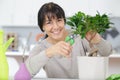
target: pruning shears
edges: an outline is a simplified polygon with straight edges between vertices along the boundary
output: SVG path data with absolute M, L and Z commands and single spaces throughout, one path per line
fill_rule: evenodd
M 65 42 L 69 42 L 71 46 L 72 45 L 75 43 L 75 38 L 79 37 L 75 34 L 70 34 L 72 35 L 68 35 L 65 39 Z

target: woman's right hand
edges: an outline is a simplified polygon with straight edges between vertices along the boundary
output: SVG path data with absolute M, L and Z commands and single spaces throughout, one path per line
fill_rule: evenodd
M 72 46 L 68 43 L 65 42 L 65 41 L 61 41 L 57 43 L 46 50 L 46 53 L 48 57 L 51 57 L 57 54 L 59 54 L 65 57 L 70 57 L 70 53 L 72 50 Z

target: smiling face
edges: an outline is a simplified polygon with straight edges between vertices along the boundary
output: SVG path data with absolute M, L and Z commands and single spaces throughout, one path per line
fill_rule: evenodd
M 58 41 L 63 39 L 66 32 L 65 29 L 64 25 L 65 27 L 65 23 L 64 18 L 61 18 L 53 17 L 49 19 L 50 18 L 46 16 L 45 19 L 45 23 L 44 21 L 43 28 L 44 30 L 48 36 L 48 38 L 52 39 L 50 40 L 54 40 Z
M 38 24 L 41 30 L 41 31 L 46 32 L 46 33 L 48 36 L 47 41 L 48 39 L 55 42 L 55 41 L 59 42 L 57 41 L 64 40 L 65 37 L 67 32 L 66 33 L 65 27 L 64 27 L 66 22 L 64 10 L 59 5 L 52 2 L 51 2 L 44 4 L 40 9 L 38 13 Z

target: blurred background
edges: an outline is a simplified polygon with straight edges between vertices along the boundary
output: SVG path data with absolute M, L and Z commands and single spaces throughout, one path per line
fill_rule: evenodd
M 99 10 L 100 14 L 102 14 L 106 13 L 110 18 L 111 22 L 114 23 L 114 24 L 111 29 L 107 30 L 103 36 L 103 38 L 109 41 L 112 45 L 115 53 L 119 54 L 120 52 L 120 14 L 120 9 L 119 11 L 120 4 L 120 0 L 0 0 L 0 29 L 4 30 L 5 33 L 4 37 L 5 41 L 9 39 L 9 37 L 14 37 L 15 39 L 14 41 L 8 50 L 14 52 L 18 52 L 14 54 L 10 53 L 5 54 L 9 57 L 14 57 L 19 63 L 21 62 L 21 58 L 25 45 L 27 45 L 26 51 L 28 51 L 29 52 L 36 43 L 41 36 L 38 35 L 42 33 L 40 30 L 37 24 L 37 14 L 39 9 L 44 3 L 49 2 L 54 2 L 58 4 L 64 9 L 66 16 L 67 17 L 71 16 L 77 12 L 80 11 L 90 15 L 95 15 Z M 117 70 L 112 70 L 111 73 L 117 71 L 117 73 L 120 69 L 115 69 Z M 114 62 L 119 62 L 120 60 L 113 60 Z M 13 74 L 11 71 L 10 75 L 14 75 L 15 71 L 14 72 Z M 32 33 L 32 35 L 30 35 L 30 38 L 28 38 L 30 33 Z M 66 24 L 66 28 L 69 28 L 68 24 L 67 26 Z M 21 51 L 21 55 L 19 57 L 18 53 L 19 55 Z M 115 66 L 114 65 L 111 69 L 114 67 L 115 68 L 117 67 Z M 17 70 L 18 68 L 19 67 L 14 68 Z M 10 58 L 9 62 L 11 60 Z M 118 63 L 116 63 L 117 66 Z M 45 77 L 45 75 L 42 76 Z M 119 64 L 118 67 L 120 66 Z
M 32 32 L 32 34 L 29 44 L 35 44 L 36 42 L 36 35 L 40 33 L 42 33 L 41 32 L 37 24 L 37 14 L 39 9 L 44 3 L 52 1 L 55 2 L 60 5 L 64 9 L 66 16 L 67 17 L 71 16 L 76 13 L 76 12 L 81 11 L 87 14 L 91 15 L 95 15 L 99 10 L 100 14 L 102 14 L 106 13 L 110 18 L 114 25 L 111 26 L 114 28 L 112 28 L 105 33 L 103 37 L 112 43 L 112 45 L 115 50 L 115 51 L 120 52 L 120 43 L 119 45 L 120 37 L 119 33 L 120 31 L 120 27 L 119 29 L 120 23 L 120 9 L 119 11 L 120 4 L 119 6 L 120 0 L 75 0 L 77 1 L 69 0 L 70 1 L 64 0 L 0 0 L 0 28 L 4 30 L 5 32 L 5 36 L 10 33 L 15 34 L 16 38 L 17 39 L 15 43 L 17 44 L 15 47 L 16 50 L 20 50 L 20 47 L 25 41 L 30 32 Z M 68 26 L 66 25 L 66 27 L 70 27 Z

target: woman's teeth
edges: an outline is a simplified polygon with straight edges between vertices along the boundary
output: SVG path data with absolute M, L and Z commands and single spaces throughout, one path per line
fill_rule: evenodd
M 56 34 L 60 33 L 60 31 L 55 31 L 52 33 Z

